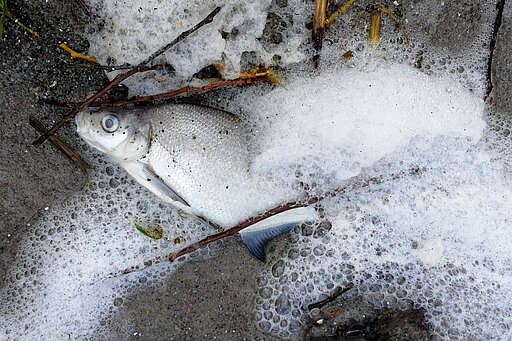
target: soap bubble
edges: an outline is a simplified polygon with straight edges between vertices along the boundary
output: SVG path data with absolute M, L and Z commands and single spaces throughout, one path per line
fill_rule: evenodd
M 289 191 L 295 199 L 341 186 L 355 180 L 396 173 L 418 166 L 426 168 L 419 174 L 357 189 L 322 202 L 324 222 L 295 228 L 283 249 L 274 249 L 265 270 L 257 278 L 255 319 L 260 330 L 284 337 L 296 337 L 306 322 L 308 304 L 351 282 L 357 284 L 349 295 L 359 295 L 375 308 L 388 307 L 397 309 L 424 308 L 431 331 L 441 339 L 497 339 L 510 336 L 511 296 L 509 220 L 511 196 L 508 173 L 511 159 L 510 121 L 494 112 L 482 117 L 483 105 L 479 99 L 485 90 L 486 43 L 493 25 L 483 25 L 481 32 L 472 31 L 471 43 L 455 51 L 444 41 L 432 41 L 431 32 L 409 29 L 415 27 L 436 28 L 434 19 L 448 15 L 444 7 L 418 2 L 404 11 L 411 42 L 407 47 L 390 19 L 384 23 L 378 48 L 370 49 L 364 29 L 353 31 L 354 10 L 328 28 L 315 77 L 308 73 L 308 62 L 314 53 L 308 28 L 313 1 L 261 1 L 227 2 L 214 22 L 165 54 L 158 62 L 171 64 L 179 78 L 167 72 L 151 72 L 128 81 L 132 94 L 154 93 L 173 88 L 208 64 L 222 61 L 230 78 L 250 63 L 277 64 L 282 68 L 283 85 L 268 94 L 269 88 L 229 89 L 206 100 L 251 121 L 261 152 L 250 169 L 278 190 Z M 181 247 L 172 242 L 177 236 L 193 242 L 213 231 L 161 203 L 127 176 L 123 170 L 101 155 L 86 151 L 84 156 L 92 167 L 88 185 L 63 203 L 54 205 L 35 219 L 1 290 L 0 339 L 51 339 L 71 333 L 73 339 L 107 338 L 109 322 L 131 293 L 158 285 L 178 267 L 164 263 L 150 270 L 110 279 L 109 274 L 157 255 L 167 254 Z M 221 1 L 144 1 L 135 6 L 129 2 L 89 0 L 95 14 L 105 22 L 100 31 L 90 34 L 91 53 L 104 63 L 109 59 L 118 64 L 140 62 L 164 44 L 164 37 L 174 37 L 200 20 Z M 168 238 L 150 241 L 132 228 L 132 217 L 161 224 Z M 473 11 L 483 21 L 493 22 L 495 11 L 493 3 L 485 4 Z M 213 253 L 215 247 L 196 252 L 193 257 Z M 130 320 L 118 328 L 127 334 L 131 328 Z M 352 50 L 354 57 L 344 61 L 341 55 Z M 261 39 L 267 26 L 270 33 Z

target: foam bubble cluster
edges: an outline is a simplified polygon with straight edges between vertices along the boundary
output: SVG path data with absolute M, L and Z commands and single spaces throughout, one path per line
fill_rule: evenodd
M 264 96 L 255 89 L 220 97 L 218 105 L 240 113 L 251 122 L 259 151 L 250 170 L 276 188 L 313 194 L 379 175 L 406 173 L 395 180 L 368 186 L 322 202 L 324 221 L 296 229 L 285 247 L 270 255 L 268 266 L 258 279 L 255 320 L 261 330 L 283 337 L 296 337 L 308 318 L 307 304 L 319 300 L 338 286 L 354 283 L 356 287 L 345 295 L 359 296 L 374 306 L 400 309 L 424 307 L 428 324 L 439 339 L 511 339 L 512 258 L 510 230 L 512 189 L 510 185 L 511 121 L 498 113 L 482 115 L 483 103 L 478 99 L 484 90 L 485 42 L 492 24 L 468 31 L 463 26 L 476 12 L 480 23 L 488 22 L 495 12 L 493 3 L 482 4 L 453 18 L 462 34 L 470 34 L 472 43 L 454 50 L 445 31 L 432 32 L 450 13 L 442 5 L 431 7 L 419 2 L 402 7 L 412 44 L 406 46 L 393 22 L 385 18 L 378 48 L 369 48 L 365 30 L 352 28 L 357 11 L 351 11 L 327 30 L 317 76 L 302 76 L 313 53 L 308 25 L 314 3 L 297 0 L 255 1 L 142 1 L 136 6 L 128 2 L 88 0 L 105 25 L 91 37 L 91 54 L 110 64 L 137 63 L 207 15 L 216 5 L 224 5 L 216 20 L 168 52 L 156 62 L 171 64 L 179 76 L 188 77 L 210 63 L 223 62 L 227 74 L 260 63 L 289 67 L 289 73 L 283 72 L 283 86 Z M 171 253 L 184 245 L 174 241 L 193 242 L 214 231 L 160 203 L 116 166 L 96 153 L 85 156 L 93 167 L 90 183 L 83 191 L 48 209 L 34 222 L 0 291 L 0 339 L 82 339 L 95 335 L 99 338 L 108 333 L 108 321 L 132 292 L 156 285 L 176 268 L 172 265 L 160 265 L 144 272 L 110 279 L 108 275 L 157 255 Z M 128 83 L 133 93 L 156 92 L 169 86 L 168 74 L 153 71 L 141 84 Z M 153 241 L 134 230 L 132 218 L 164 227 L 165 238 Z M 341 55 L 352 50 L 354 57 L 344 60 Z M 409 175 L 409 169 L 421 170 Z
M 386 69 L 381 67 L 370 72 L 353 71 L 296 83 L 267 97 L 262 106 L 268 115 L 271 107 L 276 108 L 271 125 L 279 128 L 264 154 L 267 161 L 271 156 L 290 158 L 303 169 L 300 178 L 303 183 L 314 184 L 312 192 L 325 190 L 339 184 L 336 179 L 365 180 L 381 175 L 397 174 L 418 167 L 420 173 L 404 175 L 397 179 L 359 189 L 321 203 L 325 221 L 296 230 L 289 244 L 270 260 L 268 269 L 259 277 L 256 319 L 261 330 L 283 337 L 295 337 L 304 326 L 308 315 L 307 305 L 329 294 L 334 288 L 354 283 L 356 288 L 349 295 L 357 295 L 377 308 L 409 309 L 422 307 L 426 312 L 426 319 L 434 335 L 440 339 L 498 339 L 510 334 L 512 276 L 508 274 L 512 260 L 510 230 L 512 189 L 507 161 L 510 157 L 510 141 L 501 115 L 487 115 L 488 127 L 484 124 L 482 102 L 454 83 L 424 76 L 402 66 Z M 285 170 L 273 169 L 273 173 L 282 178 Z
M 297 0 L 234 1 L 200 0 L 181 2 L 154 0 L 141 1 L 135 6 L 128 2 L 95 0 L 88 0 L 89 5 L 103 22 L 100 30 L 88 36 L 91 44 L 89 53 L 96 56 L 103 64 L 117 65 L 125 63 L 133 64 L 141 61 L 203 18 L 217 6 L 223 7 L 214 21 L 166 52 L 157 62 L 170 64 L 175 69 L 175 76 L 161 71 L 151 71 L 126 82 L 134 94 L 157 92 L 182 84 L 176 76 L 189 77 L 211 63 L 224 64 L 224 76 L 234 77 L 239 70 L 261 64 L 288 68 L 309 60 L 317 53 L 312 46 L 310 26 L 314 3 Z M 389 9 L 398 14 L 411 42 L 406 44 L 394 21 L 388 15 L 382 14 L 382 25 L 378 48 L 372 48 L 368 42 L 368 31 L 369 13 L 357 11 L 373 2 L 360 2 L 326 29 L 324 42 L 320 55 L 320 69 L 329 70 L 346 66 L 355 67 L 376 60 L 386 60 L 413 65 L 428 74 L 447 75 L 458 80 L 477 93 L 483 94 L 487 61 L 487 42 L 491 34 L 496 8 L 491 2 L 473 4 L 444 2 L 435 6 L 430 3 L 408 3 L 394 2 Z M 334 1 L 328 10 L 328 14 L 332 13 L 340 3 Z M 348 52 L 354 57 L 348 58 L 342 57 Z M 144 87 L 137 84 L 144 79 Z
M 34 222 L 19 248 L 18 256 L 11 268 L 5 283 L 0 292 L 2 303 L 0 307 L 0 340 L 57 340 L 80 339 L 108 332 L 108 322 L 122 305 L 127 293 L 145 289 L 159 283 L 177 268 L 178 264 L 167 263 L 143 272 L 120 276 L 120 271 L 155 256 L 169 254 L 184 246 L 185 242 L 198 239 L 213 232 L 208 226 L 188 217 L 182 217 L 173 209 L 161 203 L 145 190 L 141 188 L 114 164 L 97 154 L 85 155 L 93 167 L 90 181 L 85 189 L 60 203 L 48 209 Z M 159 240 L 153 240 L 138 232 L 133 225 L 133 219 L 137 219 L 143 225 L 160 225 L 164 230 L 164 237 Z
M 321 226 L 316 225 L 294 234 L 290 245 L 271 261 L 270 268 L 261 275 L 256 315 L 260 328 L 286 337 L 296 335 L 302 326 L 308 313 L 307 305 L 330 293 L 336 287 L 355 283 L 355 290 L 346 295 L 359 295 L 377 308 L 384 307 L 399 309 L 424 308 L 432 332 L 440 339 L 497 339 L 510 337 L 510 289 L 512 278 L 508 273 L 512 260 L 510 249 L 510 210 L 512 194 L 508 178 L 504 176 L 502 164 L 481 147 L 464 138 L 438 137 L 429 149 L 413 144 L 375 164 L 371 172 L 366 172 L 362 177 L 396 171 L 397 165 L 411 162 L 428 165 L 419 176 L 410 176 L 350 193 L 341 198 L 330 200 L 324 204 L 326 219 L 333 225 L 328 233 L 322 232 Z

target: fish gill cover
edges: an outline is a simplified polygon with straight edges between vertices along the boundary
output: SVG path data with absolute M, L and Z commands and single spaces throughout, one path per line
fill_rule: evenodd
M 260 149 L 250 170 L 284 192 L 301 182 L 320 192 L 356 177 L 364 178 L 421 167 L 422 174 L 368 187 L 323 202 L 325 218 L 333 225 L 327 234 L 316 233 L 318 225 L 293 231 L 286 246 L 271 253 L 264 271 L 255 277 L 259 285 L 255 300 L 255 319 L 259 329 L 284 338 L 297 337 L 307 318 L 307 304 L 319 300 L 338 286 L 356 283 L 355 289 L 345 295 L 359 295 L 376 307 L 423 308 L 434 335 L 440 339 L 511 339 L 510 322 L 512 302 L 512 256 L 510 231 L 512 188 L 510 184 L 510 123 L 498 114 L 486 112 L 482 101 L 485 55 L 483 44 L 489 31 L 474 32 L 473 44 L 455 52 L 441 46 L 431 46 L 420 29 L 411 31 L 412 44 L 406 48 L 395 36 L 371 51 L 361 33 L 353 32 L 346 36 L 349 23 L 332 28 L 332 36 L 343 40 L 323 47 L 319 75 L 300 75 L 306 68 L 300 63 L 309 55 L 306 26 L 312 4 L 301 1 L 190 1 L 186 2 L 142 1 L 138 7 L 118 1 L 89 1 L 104 22 L 103 30 L 91 35 L 91 53 L 105 62 L 109 56 L 118 64 L 141 60 L 162 44 L 162 36 L 174 36 L 202 18 L 215 5 L 225 5 L 214 24 L 167 53 L 166 58 L 181 76 L 189 76 L 212 62 L 220 61 L 237 71 L 244 51 L 253 51 L 255 58 L 267 63 L 276 54 L 289 69 L 282 86 L 264 95 L 258 90 L 246 90 L 210 100 L 252 121 Z M 105 157 L 84 147 L 85 157 L 92 166 L 88 187 L 41 213 L 22 243 L 16 260 L 1 291 L 0 339 L 59 339 L 108 338 L 108 322 L 132 293 L 157 286 L 182 263 L 162 264 L 139 273 L 108 279 L 110 273 L 158 255 L 179 249 L 174 240 L 195 241 L 214 232 L 154 198 Z M 130 225 L 134 218 L 163 226 L 164 238 L 157 240 L 146 238 Z M 422 18 L 442 17 L 442 8 L 427 8 L 418 3 L 407 11 L 411 27 Z M 270 12 L 280 17 L 280 39 L 261 40 Z M 130 83 L 131 92 L 156 91 L 168 85 L 161 74 L 150 86 Z M 340 49 L 355 51 L 356 57 L 343 64 L 339 59 Z M 493 6 L 482 5 L 482 21 L 493 17 Z M 422 72 L 411 68 L 423 54 Z M 222 32 L 231 33 L 224 40 Z M 210 254 L 210 248 L 200 254 Z

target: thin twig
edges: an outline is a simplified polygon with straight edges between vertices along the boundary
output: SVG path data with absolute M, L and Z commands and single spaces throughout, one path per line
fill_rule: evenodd
M 181 94 L 195 92 L 208 92 L 220 87 L 224 87 L 238 85 L 243 85 L 254 84 L 268 82 L 270 80 L 266 77 L 257 77 L 255 78 L 236 78 L 238 79 L 220 81 L 202 86 L 187 86 L 177 89 L 166 92 L 153 95 L 144 96 L 140 96 L 125 100 L 106 103 L 105 104 L 110 106 L 119 107 L 135 104 L 137 104 L 174 97 Z
M 124 275 L 136 271 L 142 270 L 148 267 L 162 262 L 163 261 L 167 261 L 174 262 L 177 258 L 192 252 L 213 242 L 233 235 L 246 228 L 260 221 L 293 208 L 302 207 L 306 206 L 308 204 L 296 202 L 289 202 L 289 203 L 276 207 L 256 217 L 252 217 L 241 223 L 233 227 L 218 233 L 209 236 L 195 243 L 188 246 L 173 254 L 162 256 L 158 256 L 148 260 L 144 261 L 142 265 L 133 266 L 125 269 L 116 274 L 111 274 L 111 276 Z
M 321 308 L 325 305 L 332 302 L 345 293 L 350 290 L 354 287 L 354 283 L 349 283 L 345 288 L 341 287 L 337 287 L 334 293 L 322 300 L 308 305 L 308 310 L 312 310 L 316 308 Z
M 316 51 L 320 50 L 322 46 L 325 27 L 326 21 L 326 13 L 328 5 L 328 0 L 315 0 L 314 6 L 313 21 L 312 38 L 314 47 Z
M 109 72 L 123 70 L 128 70 L 134 67 L 130 64 L 116 65 L 111 66 L 107 65 L 103 65 L 91 63 L 68 63 L 65 67 L 72 68 L 92 69 L 108 71 Z
M 65 66 L 71 68 L 93 69 L 102 70 L 110 72 L 124 70 L 128 70 L 134 67 L 130 64 L 116 65 L 109 66 L 107 65 L 103 65 L 92 63 L 70 63 Z M 156 70 L 160 70 L 175 71 L 171 65 L 167 64 L 154 64 L 156 65 L 145 66 L 141 72 L 146 71 Z
M 162 54 L 171 47 L 183 40 L 203 26 L 212 22 L 214 18 L 222 7 L 217 7 L 204 19 L 193 27 L 182 33 L 170 43 L 164 46 L 133 68 L 126 72 L 118 75 L 104 87 L 94 95 L 77 107 L 73 109 L 66 115 L 60 119 L 44 134 L 39 137 L 33 144 L 37 146 L 41 144 L 52 135 L 66 122 L 74 118 L 76 114 L 90 105 L 96 100 L 104 95 L 112 88 L 131 76 L 144 70 L 145 66 Z
M 505 0 L 499 0 L 496 5 L 497 11 L 495 21 L 493 27 L 493 32 L 490 43 L 489 50 L 489 55 L 487 63 L 487 82 L 486 91 L 484 97 L 484 101 L 486 101 L 490 95 L 493 89 L 492 68 L 495 48 L 498 34 L 500 28 L 502 24 L 502 20 L 505 2 Z
M 173 262 L 178 258 L 192 252 L 213 242 L 236 234 L 242 230 L 258 222 L 271 217 L 288 210 L 295 208 L 308 206 L 316 204 L 321 201 L 342 194 L 367 187 L 372 185 L 379 184 L 401 178 L 408 175 L 418 175 L 426 169 L 413 166 L 411 169 L 386 176 L 379 176 L 352 182 L 349 184 L 330 191 L 325 192 L 318 196 L 314 196 L 304 201 L 292 201 L 279 206 L 265 212 L 257 216 L 252 217 L 233 227 L 213 235 L 208 236 L 201 240 L 182 249 L 176 253 L 164 256 L 158 256 L 143 262 L 143 264 L 127 268 L 121 271 L 117 274 L 111 274 L 111 276 L 122 275 L 141 270 L 166 260 Z
M 271 81 L 267 76 L 260 76 L 253 78 L 239 78 L 231 80 L 224 80 L 201 86 L 185 86 L 181 88 L 172 90 L 166 92 L 153 95 L 143 96 L 136 96 L 125 100 L 113 101 L 103 98 L 97 100 L 88 106 L 91 107 L 121 107 L 125 106 L 170 98 L 186 93 L 199 92 L 207 92 L 221 87 L 247 85 L 252 84 L 263 83 Z M 54 100 L 46 100 L 46 103 L 57 106 L 74 108 L 78 106 L 80 103 L 72 102 L 62 102 Z
M 80 156 L 66 143 L 59 139 L 56 135 L 53 135 L 48 138 L 50 142 L 66 156 L 76 165 L 82 170 L 86 172 L 89 167 L 86 162 L 82 160 Z M 43 123 L 38 120 L 33 116 L 29 116 L 29 124 L 34 128 L 40 133 L 43 134 L 47 132 L 47 128 L 45 127 Z

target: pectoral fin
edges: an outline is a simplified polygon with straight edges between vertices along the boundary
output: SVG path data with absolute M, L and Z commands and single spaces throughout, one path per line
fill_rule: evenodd
M 289 231 L 299 224 L 310 221 L 314 221 L 318 219 L 317 211 L 312 207 L 298 207 L 300 208 L 291 209 L 278 214 L 256 223 L 239 232 L 245 245 L 251 254 L 261 261 L 265 262 L 266 256 L 265 251 L 265 247 L 269 240 L 276 236 Z
M 123 168 L 136 180 L 142 185 L 158 196 L 160 198 L 166 202 L 170 203 L 186 211 L 186 214 L 191 214 L 207 226 L 211 227 L 220 231 L 224 229 L 223 227 L 200 216 L 198 216 L 189 212 L 190 205 L 178 194 L 160 178 L 149 165 L 141 162 L 122 163 Z
M 157 176 L 153 170 L 148 164 L 141 162 L 128 162 L 124 163 L 120 163 L 121 165 L 135 180 L 155 194 L 164 201 L 182 208 L 185 210 L 191 206 L 158 176 Z
M 170 187 L 157 175 L 155 173 L 153 169 L 147 164 L 143 164 L 142 170 L 143 174 L 146 178 L 148 188 L 152 187 L 163 195 L 168 198 L 174 201 L 180 202 L 184 205 L 189 206 L 189 204 Z

